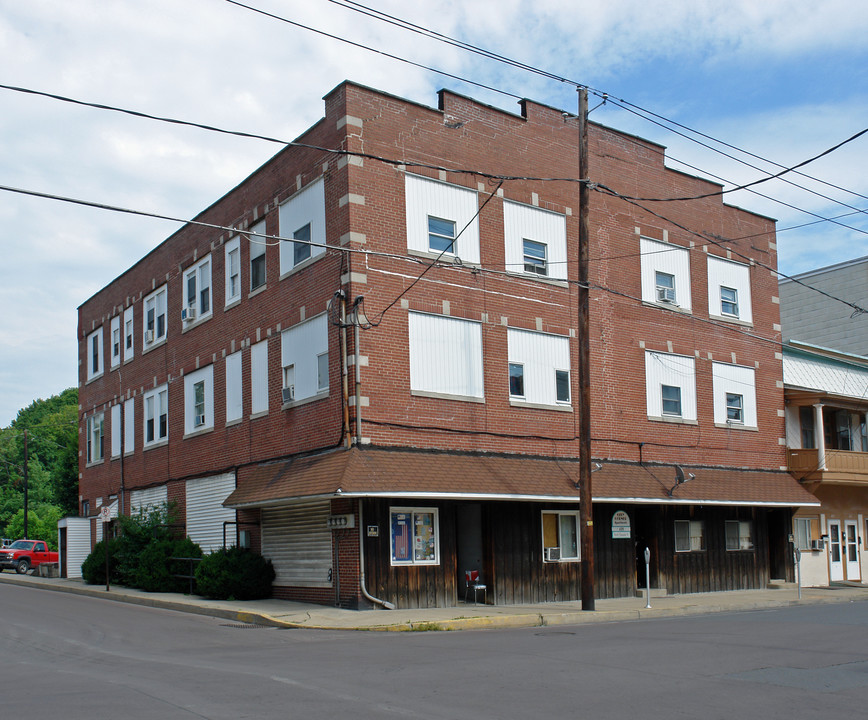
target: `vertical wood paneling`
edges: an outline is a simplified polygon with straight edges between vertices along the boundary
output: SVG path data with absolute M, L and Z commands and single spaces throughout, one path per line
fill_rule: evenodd
M 251 346 L 251 414 L 268 411 L 268 341 L 264 340 Z
M 484 398 L 482 356 L 482 332 L 480 323 L 456 318 L 410 312 L 408 316 L 409 328 L 410 374 L 411 390 L 477 398 Z

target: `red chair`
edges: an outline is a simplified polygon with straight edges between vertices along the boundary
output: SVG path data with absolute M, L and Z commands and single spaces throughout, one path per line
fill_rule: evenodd
M 475 570 L 466 570 L 465 575 L 466 590 L 465 593 L 465 603 L 468 602 L 469 593 L 473 592 L 474 596 L 474 604 L 478 604 L 478 593 L 481 589 L 483 593 L 483 598 L 484 604 L 487 604 L 487 586 L 479 581 L 479 571 Z

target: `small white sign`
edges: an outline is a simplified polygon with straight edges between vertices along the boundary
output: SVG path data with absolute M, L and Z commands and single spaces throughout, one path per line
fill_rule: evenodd
M 109 506 L 105 506 L 100 510 L 99 517 L 100 521 L 104 523 L 110 522 L 111 518 L 111 512 Z
M 612 518 L 612 539 L 629 539 L 631 536 L 631 528 L 629 515 L 624 511 L 616 511 Z

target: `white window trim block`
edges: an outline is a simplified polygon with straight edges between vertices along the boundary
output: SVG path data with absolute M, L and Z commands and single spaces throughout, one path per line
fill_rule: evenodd
M 280 272 L 281 276 L 292 271 L 296 267 L 308 264 L 325 253 L 326 227 L 324 180 L 320 178 L 307 186 L 279 206 L 279 233 L 284 240 L 280 244 Z M 296 233 L 308 225 L 310 226 L 310 254 L 296 264 L 295 259 L 295 242 L 290 240 Z
M 748 265 L 709 255 L 707 260 L 708 282 L 708 299 L 709 315 L 719 319 L 736 320 L 747 323 L 752 323 L 752 308 L 750 270 Z M 721 287 L 731 288 L 737 292 L 738 312 L 737 316 L 723 312 L 721 298 Z
M 514 273 L 524 274 L 532 277 L 566 281 L 567 275 L 566 216 L 537 207 L 504 200 L 503 209 L 506 271 Z M 524 239 L 543 244 L 546 248 L 545 273 L 527 272 L 525 266 Z
M 641 274 L 642 298 L 643 302 L 675 307 L 687 312 L 691 311 L 690 257 L 688 249 L 673 244 L 640 237 Z M 657 271 L 675 277 L 675 302 L 665 302 L 658 298 L 656 275 Z
M 264 236 L 266 231 L 266 225 L 264 219 L 251 228 L 251 233 L 256 234 L 248 236 L 249 252 L 250 291 L 254 292 L 267 286 L 267 261 L 266 248 L 267 240 Z M 253 282 L 255 278 L 255 273 L 253 272 L 254 262 L 259 262 L 259 258 L 262 258 L 262 282 L 254 287 Z
M 328 353 L 328 320 L 326 312 L 284 330 L 281 336 L 281 365 L 284 369 L 283 378 L 283 389 L 287 389 L 288 382 L 293 383 L 292 402 L 297 402 L 319 396 L 324 397 L 328 395 L 328 384 L 323 388 L 319 388 L 319 356 Z M 292 372 L 288 374 L 285 369 L 293 367 Z M 287 375 L 291 375 L 291 380 L 287 380 Z
M 143 302 L 143 348 L 146 350 L 164 341 L 166 337 L 168 321 L 167 314 L 167 286 L 163 285 L 145 298 Z M 151 315 L 150 323 L 148 315 Z
M 184 271 L 182 279 L 182 320 L 185 326 L 204 320 L 212 316 L 213 312 L 212 273 L 211 257 L 210 254 Z
M 240 236 L 235 236 L 226 243 L 225 248 L 225 307 L 241 300 L 242 277 L 241 266 L 241 259 Z M 237 274 L 235 290 L 232 292 L 232 275 Z M 232 273 L 234 269 L 237 273 Z M 234 256 L 234 264 L 232 259 Z
M 268 358 L 268 341 L 264 340 L 251 346 L 251 414 L 256 415 L 268 412 L 269 408 Z
M 408 326 L 410 365 L 410 387 L 413 394 L 473 401 L 484 400 L 484 385 L 481 323 L 477 322 L 444 316 L 410 312 L 408 316 Z
M 438 256 L 440 252 L 432 252 L 429 246 L 429 231 L 428 218 L 433 217 L 454 222 L 457 238 L 452 252 L 444 253 L 444 257 L 460 257 L 464 263 L 480 264 L 479 227 L 477 215 L 479 202 L 477 193 L 471 189 L 409 174 L 405 174 L 405 195 L 408 250 L 430 256 Z
M 682 421 L 695 422 L 697 418 L 697 408 L 695 370 L 695 358 L 669 353 L 653 351 L 645 351 L 645 358 L 647 414 L 649 418 L 678 422 Z M 664 415 L 662 404 L 662 389 L 663 385 L 681 388 L 681 416 Z
M 241 420 L 243 414 L 242 381 L 242 352 L 238 351 L 226 356 L 226 422 L 230 423 Z
M 185 436 L 200 433 L 214 428 L 214 397 L 213 364 L 184 375 L 185 405 L 184 411 L 185 427 Z M 202 406 L 197 408 L 196 386 L 201 383 L 203 389 Z
M 121 361 L 123 342 L 121 323 L 121 316 L 117 315 L 111 319 L 110 330 L 110 354 L 111 360 L 110 364 L 112 368 L 117 367 Z
M 133 359 L 135 350 L 134 343 L 134 307 L 129 307 L 124 311 L 123 322 L 123 345 L 124 343 L 123 357 L 124 363 Z
M 147 448 L 168 442 L 168 385 L 163 385 L 143 394 L 143 447 Z M 150 413 L 152 413 L 153 438 L 148 441 L 148 422 Z M 165 415 L 165 427 L 163 427 L 160 419 Z
M 565 371 L 569 373 L 570 365 L 569 337 L 514 328 L 507 329 L 509 363 L 522 365 L 524 396 L 511 396 L 513 401 L 523 401 L 529 404 L 553 406 L 570 406 L 570 401 L 558 401 L 557 396 L 557 371 Z
M 714 421 L 716 425 L 757 429 L 757 410 L 754 368 L 725 363 L 713 362 L 712 367 L 714 407 Z M 743 423 L 727 422 L 727 408 L 726 397 L 727 393 L 738 394 L 743 397 Z
M 86 341 L 86 352 L 85 356 L 87 371 L 87 380 L 89 381 L 102 376 L 104 369 L 103 334 L 103 328 L 102 326 L 88 335 Z

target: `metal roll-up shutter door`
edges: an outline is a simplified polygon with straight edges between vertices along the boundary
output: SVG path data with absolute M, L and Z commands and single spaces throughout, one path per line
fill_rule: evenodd
M 235 488 L 235 477 L 232 472 L 222 475 L 191 479 L 186 482 L 186 531 L 191 540 L 200 545 L 204 553 L 209 553 L 223 546 L 223 534 L 224 522 L 235 522 L 235 510 L 223 507 L 222 503 Z M 226 525 L 226 545 L 231 546 L 236 544 L 236 525 Z
M 328 524 L 330 501 L 316 501 L 296 504 L 288 507 L 261 510 L 262 555 L 272 561 L 276 574 L 275 585 L 309 587 L 332 587 L 329 574 L 332 564 L 332 539 Z
M 138 490 L 133 490 L 130 495 L 131 514 L 137 514 L 142 508 L 147 512 L 152 509 L 165 507 L 167 500 L 167 485 Z

